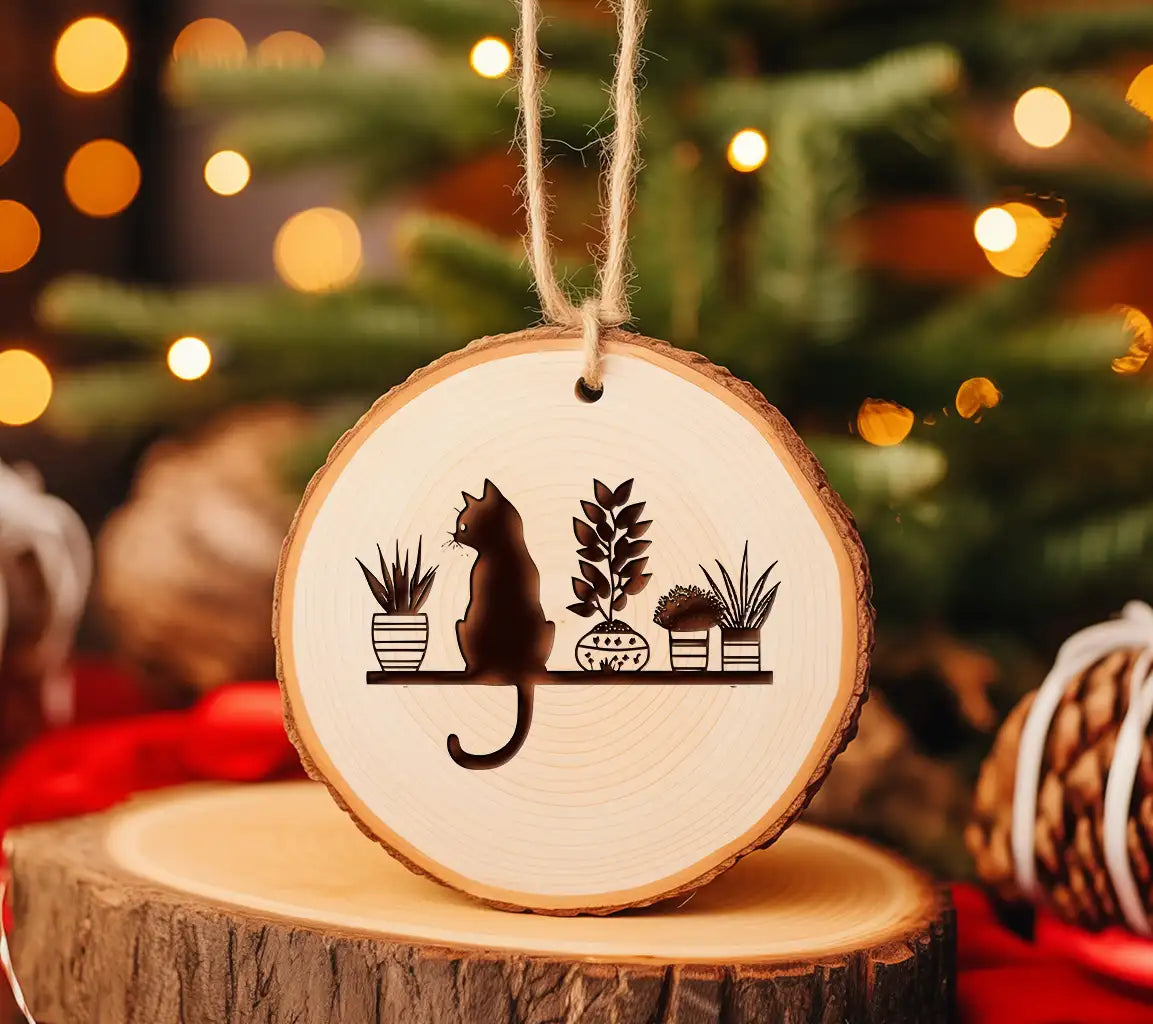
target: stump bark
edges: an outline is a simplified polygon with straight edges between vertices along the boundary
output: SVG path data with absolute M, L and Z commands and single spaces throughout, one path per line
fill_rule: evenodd
M 18 830 L 6 842 L 13 874 L 14 964 L 37 1020 L 60 1024 L 539 1024 L 817 1024 L 937 1024 L 954 1019 L 954 917 L 948 898 L 906 863 L 859 840 L 798 824 L 769 850 L 755 853 L 689 899 L 609 917 L 562 918 L 502 912 L 407 871 L 359 833 L 318 785 L 297 783 L 271 786 L 180 790 L 103 815 Z

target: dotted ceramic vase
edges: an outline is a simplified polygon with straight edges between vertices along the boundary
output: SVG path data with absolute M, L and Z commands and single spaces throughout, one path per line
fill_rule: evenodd
M 599 623 L 578 641 L 575 652 L 577 662 L 582 670 L 593 672 L 639 671 L 644 668 L 650 658 L 650 648 L 646 639 L 630 626 L 618 620 Z

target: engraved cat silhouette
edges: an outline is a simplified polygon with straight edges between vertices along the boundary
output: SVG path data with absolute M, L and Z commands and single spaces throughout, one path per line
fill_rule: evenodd
M 546 619 L 540 600 L 540 574 L 525 544 L 522 518 L 516 509 L 488 478 L 480 498 L 461 492 L 466 504 L 457 517 L 453 540 L 478 552 L 470 576 L 470 599 L 463 618 L 456 623 L 457 640 L 467 676 L 490 684 L 515 684 L 517 692 L 517 720 L 513 735 L 505 745 L 492 753 L 479 755 L 464 751 L 456 733 L 448 737 L 448 750 L 455 763 L 470 769 L 496 768 L 508 762 L 520 749 L 528 734 L 533 708 L 534 678 L 544 674 L 554 641 L 555 625 Z

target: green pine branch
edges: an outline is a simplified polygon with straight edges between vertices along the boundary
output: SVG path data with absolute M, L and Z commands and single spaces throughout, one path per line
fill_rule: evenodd
M 494 35 L 512 44 L 518 19 L 514 5 L 506 0 L 337 0 L 341 6 L 373 16 L 390 24 L 401 25 L 414 30 L 443 48 L 453 47 L 465 58 L 471 45 L 483 37 Z M 571 5 L 548 4 L 539 34 L 542 51 L 549 55 L 549 64 L 554 67 L 572 66 L 603 71 L 610 68 L 615 44 L 615 25 L 611 18 L 585 15 Z
M 407 262 L 408 279 L 414 294 L 431 306 L 442 310 L 444 318 L 466 338 L 521 329 L 538 317 L 533 311 L 536 302 L 522 244 L 518 241 L 511 244 L 456 219 L 436 216 L 414 215 L 404 221 L 398 237 L 401 251 Z
M 783 116 L 795 116 L 798 111 L 811 121 L 822 122 L 849 132 L 877 128 L 909 110 L 923 107 L 955 91 L 961 83 L 961 67 L 955 51 L 941 45 L 927 45 L 893 52 L 852 70 L 820 71 L 769 78 L 726 78 L 709 84 L 702 90 L 700 126 L 713 144 L 725 144 L 735 131 L 755 126 L 771 138 L 777 120 Z
M 510 148 L 516 117 L 516 91 L 508 80 L 483 80 L 462 62 L 445 60 L 386 70 L 329 63 L 317 69 L 294 69 L 190 67 L 183 72 L 176 89 L 183 100 L 206 109 L 228 111 L 232 117 L 216 134 L 217 144 L 242 151 L 257 170 L 281 171 L 318 163 L 342 162 L 359 168 L 372 196 L 488 150 Z M 607 100 L 601 81 L 591 75 L 558 73 L 550 75 L 543 95 L 549 111 L 545 129 L 556 153 L 577 151 L 589 145 L 590 127 L 604 120 Z
M 877 447 L 857 438 L 817 436 L 806 439 L 820 460 L 834 487 L 859 515 L 866 509 L 884 507 L 925 495 L 945 480 L 948 466 L 946 454 L 934 444 L 910 439 L 897 446 Z
M 1100 64 L 1119 52 L 1140 52 L 1153 46 L 1153 10 L 1148 3 L 1134 3 L 1123 7 L 1096 5 L 1065 6 L 1051 10 L 1017 14 L 994 13 L 977 18 L 964 27 L 958 43 L 967 57 L 998 77 L 1026 75 L 1043 68 L 1049 70 L 1072 68 L 1088 62 Z
M 45 290 L 38 303 L 38 318 L 51 329 L 121 337 L 149 349 L 165 348 L 177 337 L 190 334 L 226 343 L 232 350 L 250 352 L 261 358 L 270 352 L 322 350 L 330 357 L 342 351 L 376 351 L 402 348 L 415 352 L 432 352 L 456 340 L 439 315 L 404 295 L 399 289 L 365 285 L 345 291 L 319 295 L 302 294 L 281 288 L 233 286 L 204 287 L 177 293 L 78 276 L 60 279 Z

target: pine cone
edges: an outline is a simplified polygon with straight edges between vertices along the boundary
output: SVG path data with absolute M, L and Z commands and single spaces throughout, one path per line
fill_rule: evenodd
M 1119 649 L 1094 664 L 1067 687 L 1047 735 L 1039 782 L 1035 832 L 1035 853 L 1038 883 L 1044 902 L 1064 921 L 1094 930 L 1123 922 L 1104 860 L 1102 830 L 1105 788 L 1119 728 L 1127 710 L 1131 671 L 1138 652 Z M 1027 695 L 1008 716 L 979 775 L 973 819 L 965 835 L 981 879 L 1007 902 L 1023 899 L 1016 883 L 1010 848 L 1011 816 L 1020 737 L 1035 694 Z M 1153 911 L 1153 747 L 1146 736 L 1133 791 L 1128 832 L 1128 847 L 1135 879 L 1144 896 L 1146 911 Z
M 28 466 L 8 467 L 0 462 L 0 758 L 41 731 L 45 725 L 63 725 L 72 714 L 72 680 L 67 667 L 76 627 L 87 597 L 92 567 L 91 545 L 85 527 L 74 511 L 59 499 L 43 493 L 43 482 L 35 470 Z
M 275 670 L 270 628 L 273 584 L 281 546 L 298 500 L 281 483 L 280 462 L 309 423 L 305 414 L 291 407 L 276 406 L 241 410 L 219 420 L 192 442 L 163 442 L 149 452 L 137 476 L 131 499 L 108 520 L 98 540 L 99 593 L 119 650 L 154 680 L 170 688 L 202 690 L 240 679 L 270 678 Z

